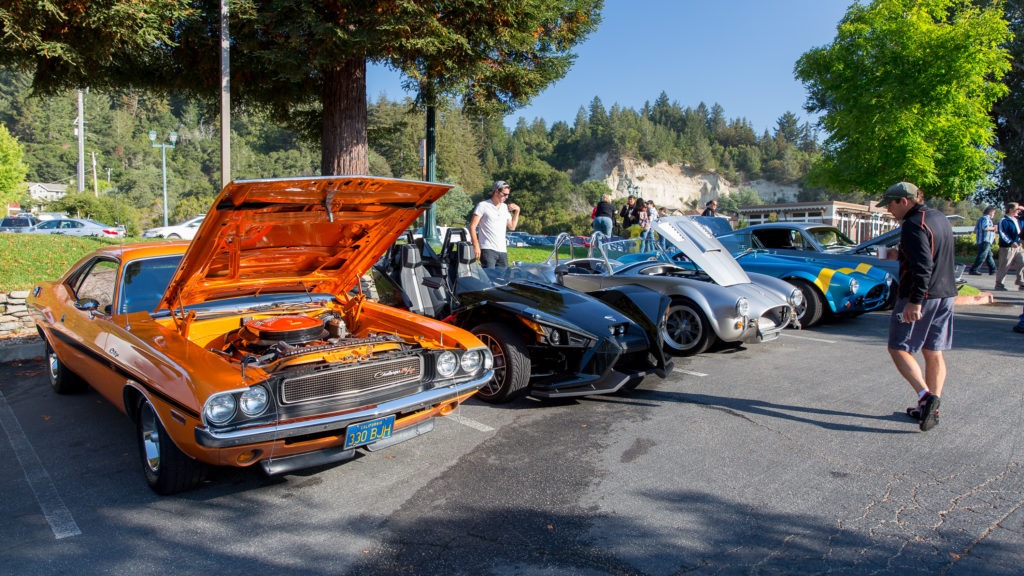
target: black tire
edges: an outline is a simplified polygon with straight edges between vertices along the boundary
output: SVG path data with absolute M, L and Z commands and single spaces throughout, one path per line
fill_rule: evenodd
M 191 489 L 200 483 L 203 477 L 204 465 L 181 452 L 167 434 L 152 405 L 148 400 L 142 399 L 137 412 L 136 427 L 140 458 L 147 483 L 154 492 L 163 495 L 167 495 Z
M 45 356 L 48 367 L 48 375 L 51 386 L 56 393 L 63 395 L 82 393 L 88 389 L 87 383 L 78 375 L 72 371 L 61 361 L 48 341 L 44 337 L 45 347 Z
M 797 307 L 796 312 L 797 318 L 801 326 L 805 328 L 811 327 L 817 324 L 821 321 L 825 304 L 823 295 L 819 292 L 815 286 L 805 280 L 796 278 L 786 279 L 803 293 L 803 304 Z
M 181 236 L 175 233 L 173 233 L 169 235 L 168 234 L 167 238 L 173 240 L 177 240 L 181 239 Z
M 501 324 L 488 323 L 477 326 L 471 330 L 490 350 L 494 358 L 494 378 L 477 392 L 477 397 L 488 403 L 503 403 L 515 399 L 528 387 L 532 368 L 531 361 L 522 338 L 513 330 Z
M 683 299 L 673 300 L 666 313 L 666 317 L 662 333 L 665 350 L 673 355 L 688 356 L 699 354 L 707 350 L 716 339 L 715 334 L 706 316 L 698 305 L 691 300 Z

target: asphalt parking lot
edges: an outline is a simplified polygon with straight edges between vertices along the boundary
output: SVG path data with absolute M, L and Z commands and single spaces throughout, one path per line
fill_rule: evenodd
M 528 399 L 497 407 L 472 400 L 427 435 L 341 465 L 273 478 L 247 470 L 216 470 L 200 489 L 172 497 L 155 496 L 141 477 L 131 422 L 94 393 L 60 398 L 49 389 L 39 358 L 0 363 L 0 553 L 4 573 L 17 574 L 438 574 L 776 574 L 780 573 L 1020 575 L 1024 559 L 1024 384 L 1020 369 L 1024 335 L 1011 332 L 1024 302 L 1024 292 L 997 292 L 995 304 L 959 306 L 939 427 L 924 434 L 902 412 L 915 401 L 911 390 L 898 376 L 885 351 L 886 314 L 877 313 L 804 331 L 788 331 L 774 342 L 677 359 L 674 373 L 667 380 L 649 379 L 632 393 L 544 404 Z M 991 276 L 969 277 L 971 284 L 990 289 Z

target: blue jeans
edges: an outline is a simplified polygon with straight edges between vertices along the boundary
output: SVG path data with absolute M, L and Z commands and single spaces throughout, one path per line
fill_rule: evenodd
M 985 242 L 978 243 L 978 251 L 976 259 L 973 265 L 970 267 L 969 272 L 973 274 L 979 273 L 982 266 L 986 264 L 989 268 L 990 274 L 995 272 L 997 267 L 991 252 L 991 243 Z
M 610 237 L 612 233 L 613 223 L 611 218 L 606 216 L 600 216 L 593 219 L 592 225 L 595 232 L 601 232 L 605 235 L 606 239 Z

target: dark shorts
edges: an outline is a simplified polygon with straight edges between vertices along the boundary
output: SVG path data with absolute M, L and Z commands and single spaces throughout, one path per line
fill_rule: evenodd
M 898 318 L 904 306 L 909 302 L 905 299 L 898 299 L 894 306 L 889 325 L 888 348 L 917 354 L 922 348 L 932 351 L 942 351 L 951 349 L 953 338 L 953 317 L 955 297 L 938 299 L 927 299 L 922 304 L 922 319 L 912 323 L 900 322 Z
M 495 267 L 504 268 L 508 267 L 507 257 L 507 253 L 489 249 L 481 249 L 480 265 L 484 268 L 493 268 Z

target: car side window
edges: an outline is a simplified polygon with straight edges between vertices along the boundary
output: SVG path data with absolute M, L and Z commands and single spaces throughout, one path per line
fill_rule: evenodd
M 142 311 L 152 311 L 157 307 L 181 259 L 180 255 L 166 257 L 154 258 L 132 261 L 126 264 L 120 302 L 118 308 L 118 313 L 123 314 Z
M 87 272 L 79 277 L 73 289 L 75 295 L 78 300 L 89 298 L 96 300 L 99 304 L 97 310 L 107 315 L 111 314 L 118 267 L 118 262 L 111 260 L 96 260 Z

